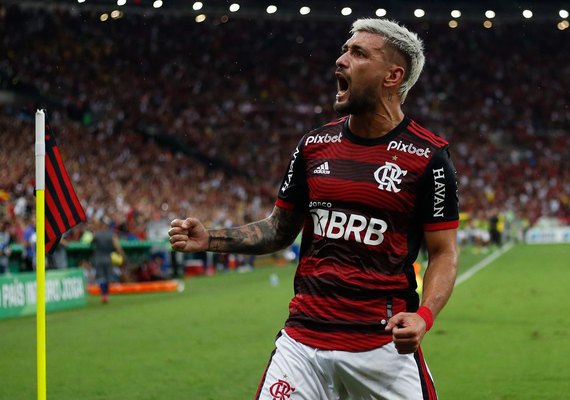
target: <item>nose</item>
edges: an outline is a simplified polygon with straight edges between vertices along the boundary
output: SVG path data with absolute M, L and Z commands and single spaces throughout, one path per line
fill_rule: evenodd
M 335 64 L 338 69 L 345 68 L 347 67 L 347 53 L 349 52 L 345 52 L 338 57 Z

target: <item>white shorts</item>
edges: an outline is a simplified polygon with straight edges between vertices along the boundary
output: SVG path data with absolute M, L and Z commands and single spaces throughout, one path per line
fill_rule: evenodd
M 413 354 L 403 355 L 398 354 L 393 342 L 371 351 L 359 352 L 333 351 L 315 349 L 295 341 L 283 331 L 276 341 L 276 346 L 254 399 L 262 400 L 436 400 L 437 397 L 431 376 L 420 350 Z

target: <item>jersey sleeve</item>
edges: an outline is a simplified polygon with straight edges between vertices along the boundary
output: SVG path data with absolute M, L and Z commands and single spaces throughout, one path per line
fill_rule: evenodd
M 307 208 L 308 200 L 308 190 L 305 166 L 303 154 L 303 149 L 304 137 L 299 143 L 293 153 L 283 178 L 275 205 L 284 208 L 295 211 L 303 212 Z
M 436 151 L 429 164 L 423 178 L 423 184 L 419 195 L 420 203 L 420 210 L 424 231 L 433 231 L 449 229 L 456 229 L 459 225 L 459 215 L 456 172 L 450 156 L 448 147 L 446 146 Z

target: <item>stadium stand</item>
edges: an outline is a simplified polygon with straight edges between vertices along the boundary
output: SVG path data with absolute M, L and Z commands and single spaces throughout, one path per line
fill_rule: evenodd
M 192 214 L 200 216 L 208 225 L 231 226 L 266 216 L 270 210 L 292 149 L 305 132 L 337 117 L 331 108 L 335 92 L 334 63 L 349 28 L 349 22 L 332 24 L 324 20 L 258 20 L 214 18 L 198 25 L 193 19 L 165 14 L 135 14 L 102 23 L 97 12 L 12 6 L 0 8 L 0 91 L 4 100 L 0 106 L 0 220 L 10 222 L 15 241 L 22 241 L 18 232 L 33 204 L 33 114 L 36 108 L 46 108 L 76 189 L 89 217 L 105 217 L 114 221 L 125 237 L 145 239 L 147 223 Z M 490 30 L 470 21 L 453 30 L 444 23 L 410 21 L 410 25 L 426 40 L 427 66 L 409 101 L 403 106 L 406 113 L 453 143 L 452 154 L 458 172 L 460 206 L 467 222 L 488 220 L 493 212 L 512 213 L 532 225 L 545 217 L 570 224 L 570 72 L 568 31 L 557 30 L 555 24 L 538 21 L 498 24 Z M 86 225 L 71 233 L 77 238 Z

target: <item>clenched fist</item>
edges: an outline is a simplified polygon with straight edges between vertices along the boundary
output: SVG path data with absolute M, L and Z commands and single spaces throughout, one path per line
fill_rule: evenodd
M 209 240 L 208 231 L 198 219 L 194 218 L 188 218 L 183 220 L 179 219 L 176 219 L 171 222 L 171 227 L 168 232 L 172 249 L 176 251 L 187 252 L 198 252 L 208 250 Z

